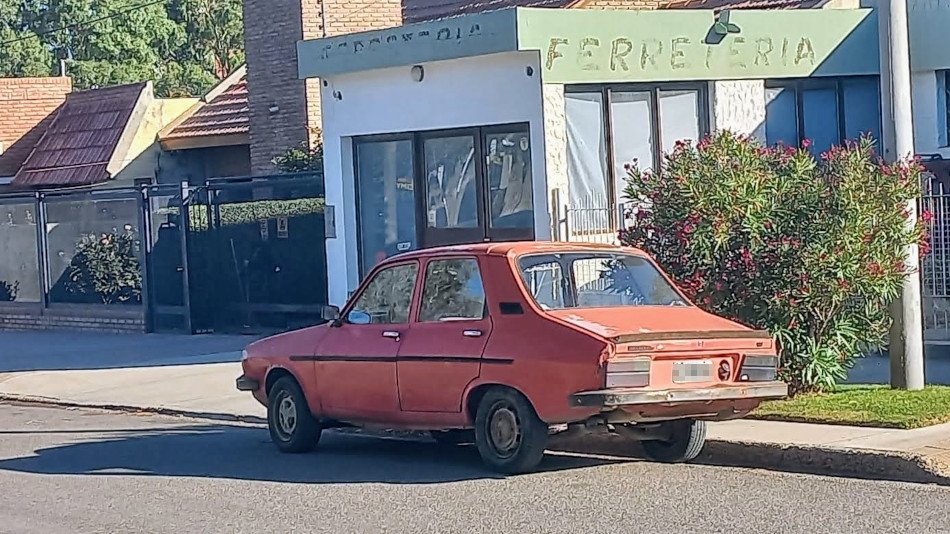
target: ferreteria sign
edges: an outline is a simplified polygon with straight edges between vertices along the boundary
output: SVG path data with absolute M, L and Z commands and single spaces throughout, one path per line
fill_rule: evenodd
M 709 11 L 646 11 L 614 12 L 562 10 L 520 10 L 518 21 L 518 48 L 539 50 L 544 81 L 548 83 L 585 83 L 795 77 L 876 73 L 879 67 L 876 18 L 870 10 L 743 11 L 717 16 Z
M 308 78 L 516 51 L 532 51 L 538 53 L 545 83 L 587 83 L 768 78 L 872 74 L 879 70 L 876 14 L 868 9 L 838 10 L 738 11 L 717 15 L 707 10 L 617 11 L 519 8 L 464 16 L 386 29 L 298 42 L 297 53 L 299 77 Z

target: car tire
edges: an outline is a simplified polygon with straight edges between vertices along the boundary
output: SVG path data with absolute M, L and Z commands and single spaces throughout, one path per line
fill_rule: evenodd
M 316 447 L 322 432 L 322 427 L 317 419 L 311 413 L 304 394 L 297 382 L 293 378 L 288 376 L 277 380 L 268 393 L 268 407 L 267 412 L 268 426 L 271 438 L 280 451 L 287 453 L 302 453 L 311 451 Z
M 473 430 L 463 429 L 449 429 L 451 430 L 430 431 L 430 435 L 438 444 L 448 446 L 457 446 L 475 443 L 475 436 Z
M 497 388 L 489 391 L 483 396 L 478 405 L 475 420 L 475 443 L 483 461 L 490 469 L 506 474 L 522 473 L 534 469 L 542 460 L 548 437 L 548 425 L 540 419 L 531 404 L 521 393 L 505 388 Z
M 683 419 L 663 423 L 669 431 L 669 438 L 665 440 L 651 440 L 642 442 L 643 449 L 649 459 L 662 462 L 671 463 L 687 462 L 696 458 L 701 452 L 705 442 L 706 434 L 706 422 L 689 419 Z

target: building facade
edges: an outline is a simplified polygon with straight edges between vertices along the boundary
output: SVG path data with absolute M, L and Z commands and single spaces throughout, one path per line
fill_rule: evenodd
M 518 239 L 610 240 L 623 220 L 625 164 L 635 162 L 642 168 L 654 168 L 678 140 L 696 140 L 715 129 L 727 129 L 771 142 L 795 144 L 808 137 L 816 153 L 844 139 L 866 133 L 881 136 L 877 14 L 871 9 L 736 11 L 725 15 L 703 10 L 632 11 L 512 9 L 403 26 L 395 29 L 300 42 L 297 49 L 301 78 L 321 78 L 327 204 L 335 209 L 335 226 L 327 241 L 329 302 L 340 305 L 370 269 L 383 258 L 411 249 L 454 243 Z

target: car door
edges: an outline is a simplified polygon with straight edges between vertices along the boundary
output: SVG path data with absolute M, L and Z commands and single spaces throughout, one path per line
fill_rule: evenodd
M 406 412 L 429 412 L 460 413 L 463 393 L 468 384 L 480 375 L 481 357 L 492 329 L 492 324 L 487 312 L 486 298 L 478 261 L 475 257 L 433 258 L 426 263 L 415 319 L 400 344 L 397 367 L 400 408 Z
M 375 273 L 348 307 L 338 327 L 333 327 L 318 348 L 316 359 L 317 385 L 321 399 L 328 416 L 364 421 L 384 421 L 399 414 L 396 361 L 403 334 L 407 331 L 411 304 L 418 271 L 418 262 L 413 261 L 383 268 Z

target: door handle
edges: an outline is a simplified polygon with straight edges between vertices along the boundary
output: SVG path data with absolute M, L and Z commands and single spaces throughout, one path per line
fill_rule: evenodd
M 468 337 L 478 337 L 482 336 L 483 332 L 480 330 L 467 330 L 463 331 L 463 336 Z
M 382 334 L 383 337 L 389 338 L 394 340 L 398 340 L 400 337 L 400 333 L 397 331 L 384 331 Z

